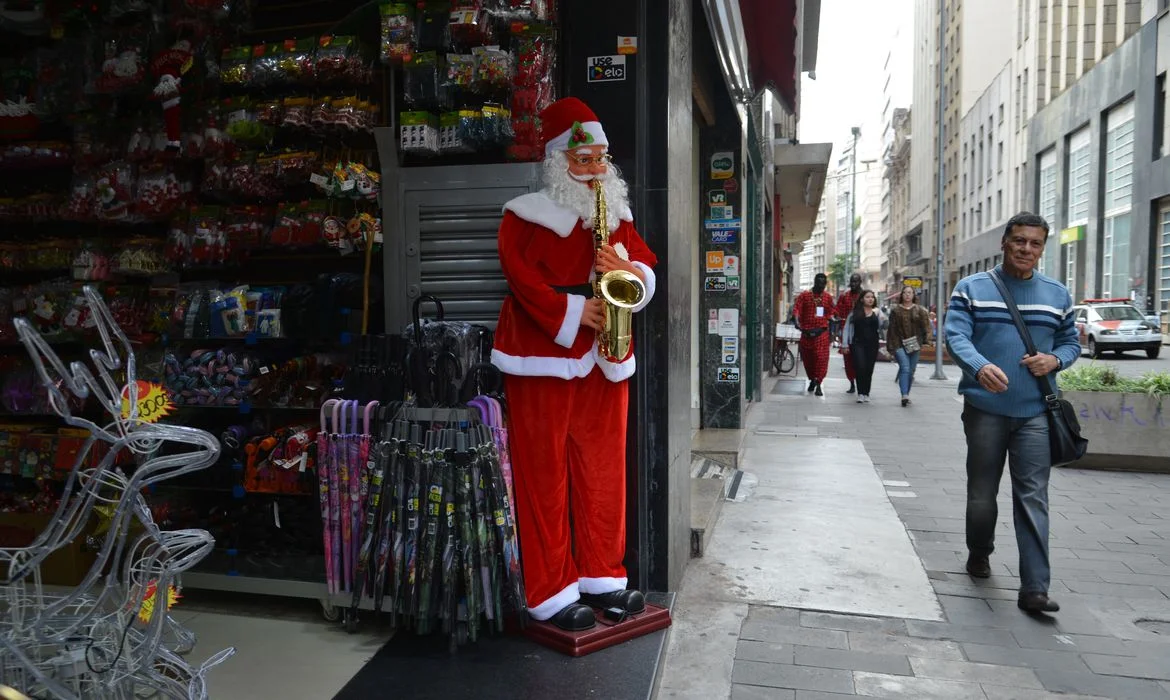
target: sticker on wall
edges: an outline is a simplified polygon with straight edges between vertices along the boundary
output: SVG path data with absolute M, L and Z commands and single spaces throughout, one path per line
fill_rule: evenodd
M 721 354 L 722 356 L 721 363 L 725 365 L 730 365 L 738 363 L 739 355 L 739 338 L 732 336 L 721 337 Z
M 591 57 L 587 58 L 588 82 L 613 82 L 626 80 L 626 57 L 621 55 Z
M 718 367 L 717 382 L 722 383 L 738 383 L 740 380 L 740 371 L 738 366 L 723 366 Z
M 740 287 L 740 278 L 737 276 L 727 276 L 727 291 L 739 291 Z
M 717 319 L 708 319 L 708 334 L 713 335 L 718 335 L 718 323 Z
M 722 261 L 722 272 L 726 275 L 739 277 L 740 263 L 739 256 L 733 255 L 724 255 Z
M 723 185 L 725 191 L 729 193 L 735 193 L 738 189 L 738 182 L 733 178 L 726 180 Z
M 728 202 L 726 190 L 710 190 L 708 193 L 708 203 L 711 207 L 727 205 Z
M 717 320 L 718 316 L 718 310 L 713 308 L 708 310 L 708 320 Z
M 712 155 L 710 163 L 710 178 L 716 180 L 725 180 L 734 177 L 735 161 L 734 152 L 717 152 Z
M 719 335 L 724 336 L 733 336 L 738 337 L 739 333 L 739 308 L 720 308 L 718 318 Z
M 737 231 L 733 229 L 717 229 L 711 231 L 711 244 L 735 244 L 737 241 Z
M 714 276 L 710 277 L 705 277 L 704 290 L 708 292 L 721 292 L 727 290 L 727 286 L 726 277 L 722 276 Z
M 621 55 L 632 55 L 637 53 L 638 47 L 638 41 L 637 37 L 622 36 L 618 36 L 617 41 L 617 53 Z
M 742 219 L 736 218 L 726 220 L 720 220 L 708 219 L 704 221 L 705 228 L 709 230 L 718 229 L 742 229 Z
M 718 206 L 710 206 L 710 219 L 720 221 L 725 221 L 734 219 L 734 207 L 729 205 L 722 205 Z
M 724 271 L 726 265 L 723 251 L 706 251 L 706 272 L 711 273 L 718 273 Z

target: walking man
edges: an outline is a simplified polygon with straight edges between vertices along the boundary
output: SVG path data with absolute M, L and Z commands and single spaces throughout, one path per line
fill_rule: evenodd
M 853 312 L 857 301 L 861 294 L 862 286 L 862 278 L 860 274 L 854 273 L 850 276 L 848 288 L 839 296 L 833 316 L 843 325 Z M 845 373 L 850 385 L 846 393 L 851 395 L 856 389 L 853 356 L 848 350 L 848 344 L 842 339 L 840 353 L 842 354 Z
M 1002 238 L 1003 264 L 991 271 L 978 273 L 960 281 L 952 294 L 944 324 L 948 350 L 963 371 L 959 389 L 965 400 L 962 417 L 967 444 L 967 481 L 966 537 L 969 554 L 966 567 L 972 577 L 989 578 L 997 514 L 996 499 L 1006 457 L 1010 468 L 1014 522 L 1019 553 L 1020 583 L 1018 607 L 1030 613 L 1059 611 L 1059 605 L 1047 596 L 1050 580 L 1048 487 L 1051 463 L 1045 402 L 1037 378 L 1071 366 L 1080 356 L 1069 290 L 1061 283 L 1035 272 L 1050 230 L 1044 218 L 1024 212 L 1009 219 Z M 1029 356 L 991 275 L 998 275 L 1012 295 L 1034 340 L 1038 354 Z
M 822 384 L 828 370 L 830 347 L 829 321 L 834 312 L 833 297 L 826 291 L 827 279 L 825 274 L 819 273 L 814 277 L 814 287 L 799 294 L 794 303 L 795 318 L 802 335 L 799 344 L 802 361 L 809 381 L 808 392 L 815 392 L 816 396 L 823 396 Z

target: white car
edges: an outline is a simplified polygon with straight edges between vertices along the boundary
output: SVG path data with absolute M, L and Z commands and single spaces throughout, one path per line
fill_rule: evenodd
M 1159 356 L 1162 340 L 1160 329 L 1150 321 L 1127 299 L 1088 299 L 1074 307 L 1075 319 L 1080 345 L 1093 358 L 1098 358 L 1105 351 L 1111 350 L 1119 355 L 1127 351 L 1143 350 L 1151 360 Z

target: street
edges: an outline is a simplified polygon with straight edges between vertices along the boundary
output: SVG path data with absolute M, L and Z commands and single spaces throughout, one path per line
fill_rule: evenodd
M 1131 377 L 1137 377 L 1150 372 L 1163 372 L 1170 371 L 1170 347 L 1164 346 L 1158 359 L 1148 359 L 1143 352 L 1128 352 L 1119 356 L 1112 352 L 1105 353 L 1097 362 L 1116 366 L 1122 376 Z M 1087 354 L 1083 354 L 1078 364 L 1093 362 Z
M 871 405 L 859 405 L 847 394 L 839 357 L 834 354 L 824 399 L 805 394 L 802 380 L 779 380 L 765 402 L 752 407 L 741 466 L 752 491 L 740 502 L 726 501 L 705 558 L 692 560 L 682 587 L 659 698 L 677 700 L 737 699 L 840 700 L 845 697 L 1016 700 L 1084 698 L 1170 700 L 1170 475 L 1055 469 L 1050 483 L 1052 595 L 1063 607 L 1055 616 L 1030 618 L 1016 608 L 1018 569 L 1008 478 L 1003 479 L 992 578 L 975 581 L 964 572 L 965 446 L 959 418 L 958 369 L 946 365 L 946 381 L 931 381 L 932 366 L 919 367 L 911 408 L 900 408 L 892 364 L 878 364 Z M 1127 376 L 1168 367 L 1166 358 L 1153 361 L 1134 355 L 1115 362 Z M 873 488 L 881 489 L 881 503 L 873 504 Z M 888 533 L 891 519 L 900 532 Z

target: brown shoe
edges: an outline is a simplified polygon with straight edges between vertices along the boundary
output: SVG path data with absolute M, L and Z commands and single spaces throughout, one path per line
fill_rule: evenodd
M 966 564 L 966 569 L 971 577 L 985 579 L 990 577 L 991 572 L 989 556 L 981 556 L 970 554 Z
M 1020 593 L 1018 600 L 1018 607 L 1028 613 L 1051 613 L 1058 612 L 1060 608 L 1059 604 L 1049 598 L 1046 593 L 1038 592 Z

